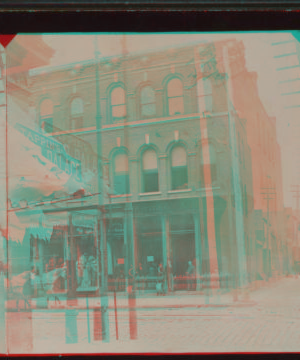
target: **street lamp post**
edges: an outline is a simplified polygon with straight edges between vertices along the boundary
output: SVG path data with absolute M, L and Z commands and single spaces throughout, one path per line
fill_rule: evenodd
M 99 61 L 98 61 L 100 53 L 98 49 L 97 36 L 96 34 L 94 39 L 95 61 L 96 59 L 95 68 L 95 73 L 96 103 L 96 126 L 97 148 L 97 154 L 98 158 L 97 165 L 98 182 L 97 180 L 98 190 L 98 210 L 97 217 L 98 227 L 97 225 L 98 233 L 98 243 L 100 243 L 100 257 L 101 271 L 100 269 L 101 277 L 100 292 L 101 306 L 101 310 L 102 340 L 107 342 L 109 339 L 109 327 L 108 306 L 107 283 L 107 262 L 106 255 L 107 251 L 106 246 L 106 240 L 105 217 L 103 201 L 103 182 L 102 159 L 102 133 L 101 135 L 102 121 L 100 100 L 99 67 Z

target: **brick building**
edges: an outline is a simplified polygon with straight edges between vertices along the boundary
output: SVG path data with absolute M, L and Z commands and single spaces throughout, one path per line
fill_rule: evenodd
M 185 276 L 189 260 L 194 262 L 197 274 L 228 273 L 235 279 L 254 280 L 257 269 L 254 260 L 257 252 L 253 215 L 254 208 L 259 206 L 256 181 L 254 195 L 252 180 L 256 165 L 253 161 L 255 146 L 249 123 L 253 120 L 246 110 L 242 112 L 237 105 L 249 102 L 254 109 L 259 101 L 256 86 L 244 87 L 245 91 L 240 92 L 236 77 L 253 78 L 245 67 L 243 49 L 238 41 L 229 40 L 210 44 L 196 44 L 149 53 L 126 55 L 54 68 L 38 73 L 31 73 L 27 80 L 31 107 L 36 109 L 32 126 L 40 127 L 44 135 L 61 142 L 71 156 L 81 161 L 82 173 L 94 172 L 87 186 L 91 196 L 54 205 L 50 204 L 41 206 L 46 218 L 56 217 L 55 221 L 68 226 L 57 243 L 73 271 L 68 286 L 76 290 L 77 282 L 75 272 L 82 254 L 99 259 L 100 250 L 107 255 L 108 275 L 113 275 L 118 265 L 125 263 L 126 269 L 137 268 L 139 263 L 148 274 L 153 263 L 172 266 L 172 275 Z M 99 209 L 97 170 L 98 154 L 102 161 L 105 186 Z M 101 157 L 97 148 L 97 118 L 101 128 Z M 268 119 L 270 130 L 275 148 L 276 142 L 272 119 Z M 33 212 L 32 207 L 21 212 L 26 216 Z M 49 152 L 49 159 L 56 163 L 53 152 Z M 107 248 L 98 240 L 104 237 Z M 202 285 L 197 279 L 197 288 Z

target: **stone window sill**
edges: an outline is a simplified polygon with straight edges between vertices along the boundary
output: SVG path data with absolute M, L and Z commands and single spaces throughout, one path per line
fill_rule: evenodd
M 139 193 L 139 196 L 150 196 L 161 195 L 161 192 L 150 192 L 146 193 Z
M 174 193 L 181 193 L 190 192 L 193 190 L 191 189 L 182 189 L 178 190 L 171 190 L 167 192 L 171 194 Z
M 122 194 L 120 195 L 110 195 L 111 198 L 121 198 L 130 197 L 133 195 L 131 194 Z

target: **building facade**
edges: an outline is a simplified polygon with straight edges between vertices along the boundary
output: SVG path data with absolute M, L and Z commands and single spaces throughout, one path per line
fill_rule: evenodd
M 197 276 L 230 274 L 233 286 L 254 280 L 258 271 L 256 234 L 253 220 L 255 209 L 260 209 L 257 181 L 262 181 L 256 173 L 264 173 L 266 164 L 276 174 L 280 165 L 275 165 L 278 154 L 273 120 L 266 116 L 256 126 L 264 125 L 277 152 L 267 155 L 257 168 L 256 145 L 251 124 L 253 117 L 250 108 L 256 108 L 259 101 L 256 86 L 245 86 L 242 92 L 239 81 L 253 78 L 253 74 L 247 72 L 244 61 L 244 50 L 236 39 L 209 44 L 198 44 L 149 53 L 128 55 L 51 69 L 47 72 L 32 74 L 27 80 L 30 93 L 30 106 L 36 109 L 32 126 L 40 127 L 42 136 L 54 139 L 63 144 L 68 154 L 81 161 L 82 173 L 94 173 L 81 193 L 89 196 L 67 199 L 64 203 L 35 204 L 20 211 L 20 217 L 32 216 L 39 204 L 47 221 L 57 228 L 56 244 L 53 248 L 53 257 L 67 261 L 69 272 L 67 287 L 76 291 L 84 280 L 83 263 L 94 266 L 94 275 L 90 275 L 89 286 L 99 286 L 99 270 L 113 277 L 124 264 L 126 279 L 141 269 L 143 274 L 151 274 L 160 264 L 177 279 L 186 274 L 190 260 L 194 265 Z M 102 165 L 104 186 L 98 191 L 98 162 Z M 46 247 L 41 245 L 32 257 L 39 260 Z M 57 154 L 53 151 L 45 155 L 57 165 Z M 42 261 L 41 272 L 46 271 L 46 263 Z M 99 133 L 101 133 L 101 154 L 99 154 Z M 224 278 L 219 277 L 221 286 L 226 286 Z M 196 282 L 198 290 L 202 285 L 199 277 Z M 272 181 L 280 188 L 275 174 Z M 247 106 L 236 107 L 249 101 Z M 102 202 L 99 207 L 99 191 Z

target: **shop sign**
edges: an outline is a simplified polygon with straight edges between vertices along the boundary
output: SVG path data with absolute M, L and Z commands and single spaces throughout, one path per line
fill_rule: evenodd
M 124 264 L 124 258 L 119 258 L 118 260 L 118 264 Z
M 154 260 L 154 256 L 147 256 L 147 262 L 153 262 Z
M 69 175 L 74 175 L 77 181 L 82 181 L 81 172 L 81 164 L 78 160 L 73 158 L 66 153 L 64 146 L 60 143 L 49 137 L 43 135 L 20 124 L 16 124 L 16 129 L 24 135 L 32 142 L 40 147 L 42 151 L 42 155 Z

